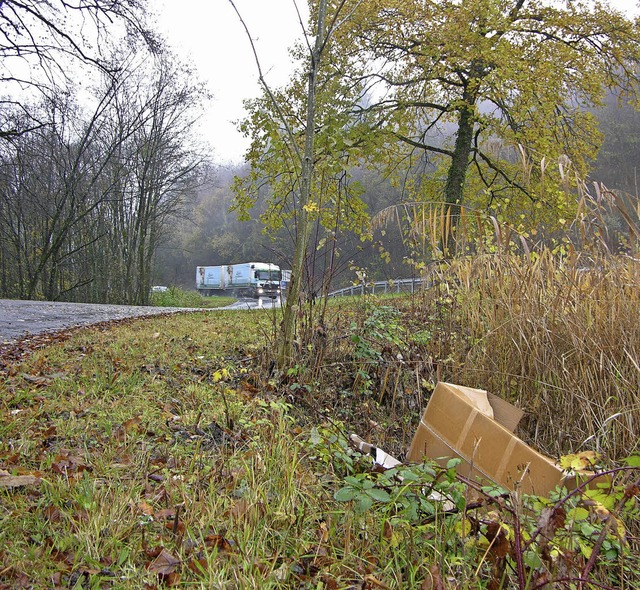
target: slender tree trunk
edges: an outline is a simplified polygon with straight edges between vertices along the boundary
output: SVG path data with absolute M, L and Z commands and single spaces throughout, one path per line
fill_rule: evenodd
M 300 304 L 300 296 L 304 264 L 307 256 L 309 240 L 311 233 L 311 222 L 308 209 L 311 196 L 314 156 L 314 137 L 316 108 L 317 78 L 320 66 L 320 62 L 325 41 L 325 23 L 327 11 L 327 0 L 320 0 L 318 8 L 318 17 L 314 47 L 311 54 L 309 66 L 304 155 L 301 168 L 301 176 L 298 215 L 297 233 L 292 266 L 292 276 L 283 316 L 277 360 L 277 364 L 281 368 L 291 363 L 293 356 L 297 314 Z

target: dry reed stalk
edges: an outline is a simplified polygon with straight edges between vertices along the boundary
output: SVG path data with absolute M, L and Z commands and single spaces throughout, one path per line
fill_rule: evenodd
M 527 411 L 523 435 L 548 453 L 553 455 L 593 448 L 617 459 L 640 450 L 640 324 L 637 319 L 640 306 L 640 284 L 637 279 L 639 262 L 623 257 L 601 257 L 586 269 L 579 258 L 569 263 L 545 251 L 533 259 L 510 255 L 484 256 L 455 261 L 447 267 L 447 282 L 457 285 L 458 321 L 472 345 L 447 368 L 451 378 L 465 384 L 485 388 L 515 402 Z

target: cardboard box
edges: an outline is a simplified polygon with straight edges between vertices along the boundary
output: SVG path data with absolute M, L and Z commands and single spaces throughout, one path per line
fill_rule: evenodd
M 518 490 L 528 494 L 548 495 L 559 483 L 571 488 L 576 486 L 576 475 L 568 475 L 551 459 L 537 452 L 513 434 L 523 412 L 507 402 L 483 390 L 469 388 L 440 381 L 431 397 L 407 455 L 407 462 L 420 462 L 426 458 L 440 460 L 444 463 L 450 458 L 457 457 L 463 459 L 457 470 L 459 474 L 471 479 L 490 480 L 511 491 Z

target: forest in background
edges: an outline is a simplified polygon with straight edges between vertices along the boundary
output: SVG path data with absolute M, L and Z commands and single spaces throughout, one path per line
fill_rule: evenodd
M 242 128 L 251 139 L 247 167 L 220 170 L 195 138 L 198 108 L 207 95 L 128 9 L 143 8 L 144 0 L 4 0 L 0 5 L 0 29 L 11 42 L 24 21 L 10 19 L 22 7 L 38 10 L 59 46 L 0 42 L 0 83 L 11 84 L 6 58 L 32 52 L 53 85 L 40 84 L 40 100 L 0 102 L 0 285 L 4 296 L 145 303 L 152 283 L 189 284 L 196 264 L 268 258 L 299 270 L 282 310 L 176 314 L 146 321 L 25 339 L 7 348 L 0 383 L 0 474 L 9 508 L 0 514 L 0 588 L 149 586 L 384 588 L 458 588 L 471 579 L 484 588 L 636 588 L 640 579 L 638 517 L 639 238 L 636 156 L 640 37 L 636 24 L 600 5 L 535 0 L 314 0 L 306 47 L 296 48 L 304 65 L 282 90 L 263 85 L 264 95 L 250 103 Z M 347 444 L 349 430 L 401 457 L 437 382 L 484 388 L 526 412 L 518 436 L 569 468 L 603 469 L 617 480 L 611 489 L 555 490 L 548 499 L 521 493 L 531 465 L 520 464 L 512 493 L 471 481 L 450 461 L 435 471 L 431 463 L 377 473 L 368 454 L 357 453 Z M 128 31 L 117 53 L 93 52 L 76 44 L 57 18 L 60 5 L 88 11 L 99 27 L 116 18 Z M 365 272 L 368 280 L 422 273 L 428 287 L 410 296 L 346 297 L 307 306 L 308 296 L 351 281 Z M 93 110 L 76 100 L 70 73 L 59 69 L 59 49 L 95 70 Z M 622 109 L 605 89 L 621 89 Z M 381 80 L 388 94 L 367 92 Z
M 179 211 L 199 184 L 208 152 L 195 127 L 209 95 L 195 73 L 166 47 L 164 40 L 149 26 L 146 0 L 79 2 L 39 2 L 3 2 L 0 7 L 1 55 L 0 80 L 0 297 L 8 298 L 139 304 L 148 303 L 159 243 L 164 242 L 171 214 Z
M 221 167 L 210 164 L 205 182 L 190 194 L 182 209 L 173 213 L 164 238 L 159 244 L 154 276 L 155 283 L 193 288 L 196 265 L 215 265 L 255 260 L 275 261 L 283 268 L 290 268 L 294 228 L 286 227 L 275 233 L 267 232 L 259 216 L 265 211 L 264 201 L 259 199 L 250 221 L 240 221 L 233 210 L 235 194 L 232 188 L 234 177 L 247 175 L 247 165 Z M 592 166 L 589 182 L 601 183 L 609 189 L 628 196 L 631 210 L 637 208 L 640 155 L 640 114 L 630 105 L 609 94 L 602 109 L 595 111 L 603 137 L 602 146 Z M 337 289 L 358 282 L 360 269 L 366 269 L 368 280 L 381 281 L 415 276 L 415 248 L 407 234 L 406 224 L 395 222 L 373 232 L 370 239 L 363 241 L 355 234 L 346 231 L 340 238 L 340 256 L 331 275 L 333 288 Z M 371 217 L 387 208 L 409 200 L 403 188 L 375 171 L 359 168 L 349 173 L 363 187 L 361 196 Z M 322 282 L 325 269 L 329 267 L 330 252 L 326 244 L 326 233 L 317 227 L 319 248 L 314 251 L 308 262 L 309 277 L 315 277 L 316 286 Z M 616 231 L 625 232 L 625 223 L 613 210 L 608 218 L 612 251 L 622 246 L 615 237 Z M 415 177 L 425 172 L 425 167 L 433 173 L 436 167 L 420 162 L 413 171 Z
M 210 97 L 194 73 L 172 54 L 144 20 L 146 2 L 78 4 L 95 27 L 93 45 L 85 28 L 77 27 L 55 0 L 31 6 L 31 21 L 20 17 L 25 5 L 3 2 L 0 27 L 5 33 L 0 110 L 0 297 L 115 303 L 147 304 L 151 284 L 193 287 L 195 266 L 266 260 L 290 269 L 300 229 L 299 213 L 310 210 L 304 268 L 305 292 L 314 294 L 363 280 L 393 279 L 415 275 L 436 253 L 425 246 L 425 231 L 416 229 L 417 206 L 436 202 L 440 193 L 501 223 L 509 223 L 535 247 L 560 236 L 554 217 L 571 219 L 575 203 L 564 206 L 568 194 L 577 196 L 579 182 L 598 182 L 626 197 L 627 210 L 637 216 L 638 113 L 634 110 L 632 94 L 610 92 L 596 108 L 606 77 L 634 80 L 634 68 L 625 69 L 629 56 L 610 55 L 623 66 L 599 71 L 587 48 L 628 25 L 607 12 L 583 16 L 587 32 L 570 41 L 586 70 L 561 82 L 562 67 L 540 70 L 535 100 L 554 101 L 541 93 L 545 84 L 569 85 L 558 96 L 558 135 L 545 135 L 544 109 L 493 94 L 492 74 L 499 72 L 521 87 L 522 101 L 529 90 L 521 72 L 496 63 L 481 69 L 487 44 L 499 47 L 496 35 L 476 26 L 477 0 L 463 3 L 470 20 L 462 22 L 446 2 L 439 16 L 427 15 L 436 35 L 438 18 L 469 46 L 459 57 L 454 46 L 441 79 L 473 79 L 486 89 L 446 104 L 424 107 L 418 96 L 397 96 L 390 116 L 384 101 L 375 104 L 372 88 L 349 83 L 349 76 L 371 77 L 370 71 L 357 72 L 372 54 L 385 56 L 388 29 L 376 29 L 376 14 L 354 14 L 370 27 L 373 37 L 354 40 L 335 30 L 319 75 L 324 80 L 319 102 L 318 148 L 312 200 L 300 207 L 300 171 L 285 156 L 303 136 L 280 140 L 278 125 L 301 119 L 305 70 L 294 74 L 289 86 L 253 102 L 241 128 L 252 141 L 245 166 L 220 168 L 197 131 L 198 117 Z M 618 235 L 629 224 L 612 211 L 606 224 L 612 252 L 627 248 L 630 243 Z M 387 85 L 398 85 L 397 75 L 410 80 L 411 72 L 400 69 L 420 41 L 387 58 L 398 71 L 385 72 Z M 9 64 L 32 55 L 37 76 L 19 80 Z M 466 130 L 476 128 L 474 146 L 467 137 L 467 159 L 456 156 L 462 123 L 454 117 L 464 115 Z M 343 63 L 336 44 L 353 43 L 355 63 Z M 287 109 L 280 124 L 274 103 L 287 99 Z M 576 176 L 562 188 L 559 177 L 573 166 Z M 458 159 L 448 170 L 434 153 Z M 52 43 L 39 42 L 32 32 L 42 32 Z M 514 25 L 525 3 L 514 4 Z M 594 149 L 601 132 L 604 141 L 596 159 Z M 545 44 L 533 41 L 531 51 L 545 51 Z M 18 99 L 9 92 L 16 83 L 22 89 Z M 596 86 L 580 85 L 595 74 Z M 543 13 L 553 28 L 554 13 Z M 590 114 L 598 120 L 599 130 L 591 124 Z M 81 85 L 79 73 L 91 73 Z M 402 153 L 401 142 L 414 150 Z M 393 18 L 408 19 L 400 10 Z M 502 105 L 496 114 L 489 105 Z M 467 64 L 470 51 L 478 54 Z

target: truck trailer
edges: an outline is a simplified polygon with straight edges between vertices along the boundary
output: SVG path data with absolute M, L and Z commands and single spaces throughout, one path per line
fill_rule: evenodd
M 274 299 L 280 296 L 281 291 L 280 284 L 282 277 L 280 268 L 273 263 L 255 262 L 248 262 L 230 265 L 212 266 L 197 266 L 196 271 L 196 289 L 204 295 L 229 295 L 256 298 L 268 297 Z

